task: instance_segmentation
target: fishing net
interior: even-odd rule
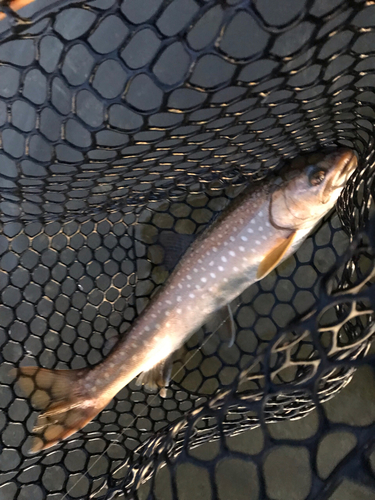
[[[307,1],[99,0],[84,2],[34,0],[18,10],[17,2],[1,2],[0,37],[0,218],[0,408],[0,497],[7,500],[116,499],[317,499],[375,499],[375,383],[371,346],[374,306],[373,139],[375,63],[375,7],[371,2],[330,0]],[[338,210],[325,219],[294,256],[231,303],[237,332],[235,343],[229,348],[225,324],[202,327],[176,354],[166,399],[131,382],[85,429],[50,450],[34,455],[28,453],[36,413],[15,385],[11,367],[32,363],[49,368],[80,368],[96,364],[104,358],[169,275],[165,260],[168,235],[197,235],[246,184],[257,182],[290,158],[331,145],[349,146],[357,152],[360,166],[339,201]]]

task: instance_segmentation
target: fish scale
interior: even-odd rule
[[[215,312],[226,306],[249,286],[266,275],[295,251],[323,216],[331,209],[357,164],[357,158],[351,150],[345,148],[321,154],[320,160],[313,163],[298,161],[277,176],[245,189],[204,232],[200,234],[182,258],[165,284],[153,298],[126,335],[103,361],[94,367],[81,370],[48,370],[36,367],[21,367],[16,373],[19,384],[37,408],[44,411],[39,417],[34,431],[36,435],[33,446],[33,452],[47,448],[77,431],[94,418],[124,386],[140,374],[140,381],[150,386],[163,388],[169,381],[170,357],[195,331],[209,320]]]

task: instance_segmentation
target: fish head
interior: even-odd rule
[[[281,172],[281,176],[271,196],[270,211],[270,221],[275,227],[295,230],[312,228],[334,205],[351,175],[357,167],[357,158],[354,152],[347,148],[339,148],[332,152],[312,155],[306,159],[298,159],[285,173]]]

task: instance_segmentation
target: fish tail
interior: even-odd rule
[[[36,367],[21,367],[16,370],[16,382],[24,394],[28,397],[35,408],[44,412],[39,415],[33,430],[34,436],[31,451],[36,452],[50,447],[81,429],[97,415],[109,402],[108,398],[94,398],[83,391],[82,378],[88,373],[89,369],[68,370],[52,370]]]

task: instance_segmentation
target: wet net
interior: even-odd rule
[[[101,0],[82,2],[34,0],[19,11],[15,2],[1,2],[0,35],[0,347],[0,497],[7,500],[116,499],[295,499],[375,499],[375,383],[371,345],[375,296],[373,196],[373,138],[375,63],[375,6],[371,2],[330,0],[305,1]],[[99,363],[128,328],[169,274],[165,259],[165,234],[197,235],[246,184],[257,182],[288,159],[330,145],[345,145],[357,151],[360,166],[339,201],[338,211],[328,216],[294,256],[231,303],[237,332],[235,343],[231,348],[223,325],[202,328],[177,352],[166,399],[131,382],[87,427],[53,449],[31,456],[28,451],[36,413],[14,384],[11,367],[32,363],[49,368],[81,368]]]

